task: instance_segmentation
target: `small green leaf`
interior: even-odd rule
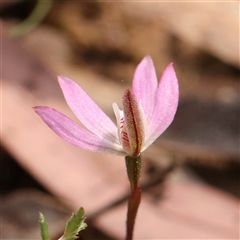
[[[126,155],[125,160],[127,171],[128,177],[131,187],[131,191],[134,192],[139,186],[140,177],[141,173],[141,169],[142,165],[141,157],[140,155],[136,157],[127,156]]]
[[[84,213],[84,209],[82,208],[80,208],[77,213],[72,216],[68,221],[66,225],[64,235],[59,239],[64,240],[72,240],[76,239],[77,235],[80,231],[85,229],[87,226],[87,224],[83,221],[85,220]]]
[[[39,218],[41,233],[42,240],[50,240],[49,235],[48,229],[48,225],[44,216],[42,213],[39,213]]]

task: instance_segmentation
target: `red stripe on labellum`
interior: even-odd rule
[[[140,153],[143,144],[144,138],[144,132],[143,123],[140,112],[139,107],[134,94],[131,89],[126,89],[123,96],[123,110],[125,119],[126,129],[130,146],[130,150],[129,154],[132,156],[138,156]]]

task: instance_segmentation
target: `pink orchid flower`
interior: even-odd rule
[[[171,123],[175,115],[178,103],[179,94],[178,85],[178,81],[172,63],[167,66],[158,84],[157,78],[153,62],[150,56],[146,56],[138,66],[135,72],[132,87],[132,89],[126,89],[122,97],[123,110],[120,110],[116,103],[113,103],[113,109],[116,116],[117,125],[103,112],[81,87],[72,80],[66,77],[59,76],[58,80],[66,101],[73,112],[81,122],[88,130],[85,129],[63,114],[51,108],[39,106],[33,108],[36,112],[49,127],[59,136],[66,141],[75,146],[84,149],[96,152],[100,152],[134,157],[138,156],[156,140],[167,128]]]

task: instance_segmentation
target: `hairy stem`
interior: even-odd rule
[[[132,240],[133,236],[135,221],[138,209],[141,199],[141,192],[142,192],[139,186],[139,182],[141,170],[141,160],[140,156],[136,157],[130,157],[128,156],[124,159],[126,160],[126,164],[129,182],[130,182],[131,190],[131,194],[128,201],[128,205],[127,220],[126,224],[127,224],[126,236],[126,240]]]

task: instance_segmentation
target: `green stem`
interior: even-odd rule
[[[126,156],[125,159],[127,171],[128,177],[131,187],[131,192],[132,192],[139,187],[139,183],[141,172],[141,158],[140,156],[136,157],[132,157]]]
[[[22,36],[26,34],[36,27],[36,26],[40,24],[40,23],[48,13],[50,10],[52,6],[52,0],[48,0],[44,1],[42,0],[38,0],[36,5],[34,9],[31,13],[27,18],[27,19],[10,29],[10,36],[13,37],[18,37]]]
[[[141,199],[141,188],[139,187],[139,183],[141,171],[141,160],[140,156],[136,157],[130,157],[128,156],[125,158],[128,177],[130,183],[131,189],[131,194],[128,201],[128,205],[127,220],[126,225],[127,223],[126,240],[132,240],[133,238],[133,234],[136,216]]]

